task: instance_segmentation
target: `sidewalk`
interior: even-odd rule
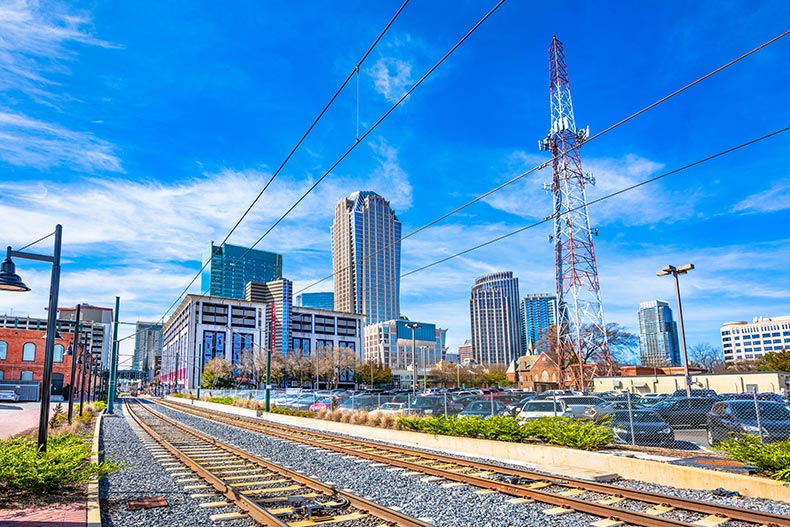
[[[39,402],[19,402],[17,403],[0,403],[0,439],[6,438],[33,428],[37,428],[39,422],[40,406]],[[52,404],[49,410],[52,411]]]
[[[84,527],[87,522],[87,504],[78,502],[69,504],[26,509],[0,510],[0,527]]]

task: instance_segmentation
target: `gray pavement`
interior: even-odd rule
[[[26,431],[30,429],[38,427],[40,408],[40,402],[19,402],[15,403],[7,402],[2,402],[0,405],[0,438],[6,438]]]

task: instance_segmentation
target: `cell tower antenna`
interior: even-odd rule
[[[555,250],[557,306],[557,348],[560,386],[564,387],[566,376],[572,373],[574,384],[581,389],[586,388],[585,378],[590,372],[583,366],[591,360],[606,367],[606,375],[612,376],[613,370],[606,332],[595,256],[586,199],[585,182],[594,184],[594,180],[583,172],[579,147],[589,135],[589,128],[578,130],[575,123],[563,43],[554,36],[549,51],[551,124],[549,133],[542,145],[553,155],[552,166],[553,175],[552,184],[554,229],[552,238]]]

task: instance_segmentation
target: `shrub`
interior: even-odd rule
[[[99,412],[105,409],[106,409],[107,405],[105,401],[96,401],[92,403],[96,411]]]
[[[790,481],[790,438],[772,443],[763,443],[757,436],[748,434],[733,436],[722,442],[715,445],[715,449],[725,452],[735,459],[739,461],[757,466],[760,470],[769,474],[774,478],[781,481]]]
[[[180,393],[174,393],[169,395],[172,397],[177,398],[184,398],[185,396],[184,394]]]
[[[62,405],[58,402],[53,409],[52,415],[49,420],[49,427],[54,428],[58,427],[64,421],[67,419],[67,416],[63,409]]]
[[[315,418],[316,414],[312,412],[285,408],[275,408],[277,407],[271,409],[271,413],[275,413],[279,414],[295,416],[302,417]]]
[[[476,438],[517,442],[530,438],[534,438],[553,444],[586,450],[598,449],[613,441],[613,433],[608,426],[596,424],[590,420],[559,417],[546,417],[526,422],[522,426],[515,418],[497,416],[484,419],[473,417],[442,416],[425,418],[415,417],[399,417],[397,423],[407,429],[442,435],[453,435]]]
[[[226,397],[210,397],[208,398],[208,402],[227,405],[233,405],[234,398],[233,398],[229,396],[224,396]]]
[[[0,441],[0,481],[9,488],[36,492],[53,490],[63,486],[83,482],[98,477],[104,477],[107,473],[121,469],[123,464],[106,460],[97,464],[87,462],[91,450],[86,438],[72,434],[52,435],[48,439],[46,452],[39,452],[37,442],[25,437],[4,440]]]

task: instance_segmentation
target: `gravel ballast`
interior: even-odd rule
[[[571,513],[558,516],[546,516],[542,511],[553,506],[539,503],[508,503],[513,498],[496,493],[477,494],[478,489],[464,485],[447,486],[444,481],[422,481],[425,475],[407,475],[406,471],[374,466],[371,462],[345,456],[332,454],[325,451],[235,428],[166,408],[157,405],[157,410],[224,442],[326,482],[333,482],[336,486],[442,527],[485,527],[526,525],[575,526],[587,525],[600,518],[578,513]],[[123,527],[135,525],[157,525],[166,526],[187,525],[218,525],[233,527],[252,524],[249,520],[212,522],[208,515],[223,511],[200,509],[189,495],[195,491],[185,491],[162,467],[140,440],[120,410],[118,416],[106,418],[103,434],[106,455],[115,460],[126,461],[130,466],[120,472],[111,474],[103,488],[103,517],[113,520],[102,524]],[[631,481],[619,481],[618,485],[790,516],[790,505],[771,501],[736,497],[715,497],[708,492],[666,487]],[[163,495],[170,505],[162,508],[139,511],[126,511],[126,499]]]

